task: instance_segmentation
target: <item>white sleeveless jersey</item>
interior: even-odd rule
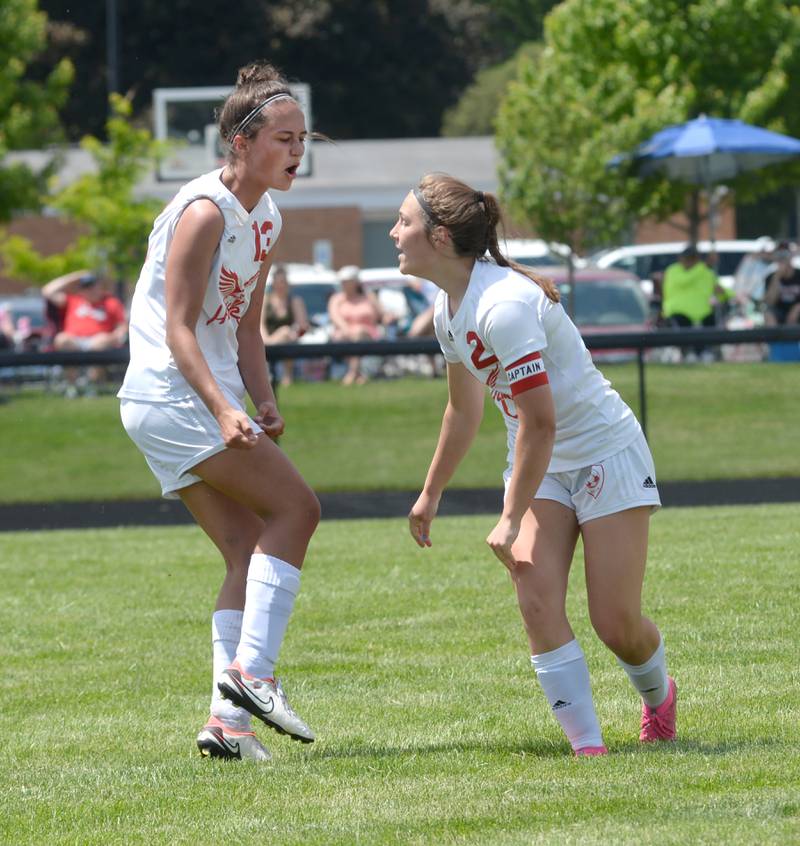
[[[224,217],[224,229],[207,282],[202,309],[195,328],[198,343],[217,382],[243,399],[245,391],[238,369],[238,341],[236,333],[241,318],[247,310],[262,263],[279,236],[281,225],[281,215],[268,193],[263,195],[250,214],[221,181],[220,168],[187,183],[157,218],[149,238],[147,256],[133,295],[130,313],[130,361],[123,384],[118,394],[120,398],[152,402],[178,400],[194,396],[195,392],[182,375],[166,343],[165,273],[168,251],[180,216],[192,201],[205,197],[216,204]]]
[[[509,268],[498,267],[493,261],[481,260],[475,263],[467,291],[455,314],[451,318],[449,299],[444,290],[438,293],[435,308],[435,332],[445,358],[450,363],[460,362],[481,382],[487,385],[507,427],[508,461],[512,466],[518,425],[514,395],[548,382],[553,396],[556,420],[555,441],[548,472],[561,472],[591,465],[622,450],[637,437],[640,427],[633,413],[594,365],[580,334],[560,304],[552,303],[533,281]]]

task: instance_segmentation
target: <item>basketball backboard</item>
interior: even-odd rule
[[[216,126],[215,111],[233,89],[229,86],[158,88],[153,91],[154,134],[157,139],[171,142],[171,149],[159,166],[157,177],[162,180],[189,180],[224,164],[225,151]],[[305,115],[306,127],[311,132],[311,108],[310,87],[304,83],[291,83],[291,89]],[[306,142],[306,149],[298,173],[299,177],[311,174],[311,139]]]

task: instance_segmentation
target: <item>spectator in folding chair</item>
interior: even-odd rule
[[[65,274],[50,281],[41,291],[49,306],[63,311],[63,322],[61,328],[54,337],[53,346],[54,350],[99,351],[119,348],[125,345],[127,337],[127,318],[124,304],[108,291],[101,277],[85,269]],[[67,382],[66,395],[76,397],[80,388],[92,394],[105,377],[105,369],[98,367],[89,367],[86,378],[81,377],[77,368],[65,368]]]

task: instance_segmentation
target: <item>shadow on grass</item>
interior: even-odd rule
[[[572,756],[572,750],[566,742],[556,744],[546,740],[533,740],[514,743],[495,741],[465,741],[419,743],[401,747],[367,743],[356,743],[344,745],[327,745],[313,750],[316,758],[325,759],[389,758],[416,755],[435,755],[453,753],[485,753],[489,755],[514,755],[545,759],[555,759]],[[653,755],[672,755],[696,754],[708,756],[726,756],[768,747],[776,749],[788,744],[779,738],[763,738],[756,740],[730,740],[716,743],[707,741],[681,740],[674,742],[643,743],[635,739],[609,745],[609,756],[638,754]]]
[[[368,743],[331,746],[327,745],[319,750],[315,757],[344,759],[363,758],[378,758],[407,757],[413,755],[436,755],[452,753],[485,753],[491,755],[518,755],[554,759],[572,754],[570,748],[566,743],[556,744],[545,740],[516,743],[489,740],[482,742],[478,740],[472,742],[467,740],[444,743],[422,743],[399,747]]]
[[[620,743],[612,741],[609,745],[610,754],[667,754],[674,755],[691,754],[709,756],[722,756],[733,755],[743,752],[752,752],[762,749],[770,749],[775,750],[790,746],[785,739],[768,737],[753,739],[737,739],[721,741],[692,740],[679,737],[676,741],[643,743],[635,739],[626,740]]]

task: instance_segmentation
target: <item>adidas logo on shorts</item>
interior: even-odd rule
[[[645,488],[655,488],[656,485],[650,476],[647,476],[643,482],[642,487]]]

